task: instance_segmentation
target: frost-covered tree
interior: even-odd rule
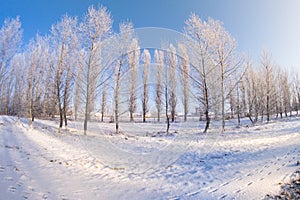
[[[149,80],[150,70],[151,56],[149,50],[145,49],[144,50],[141,56],[142,62],[142,74],[143,86],[142,103],[143,123],[144,122],[146,122],[146,115],[148,111],[148,107],[149,91],[148,82]]]
[[[184,44],[179,43],[178,46],[179,59],[180,61],[181,79],[182,87],[183,97],[184,117],[184,121],[187,121],[187,115],[189,111],[189,107],[190,85],[190,68],[189,59],[188,55],[187,50]]]
[[[252,123],[253,124],[258,121],[259,106],[258,102],[259,88],[260,84],[259,75],[257,71],[257,70],[254,69],[252,64],[249,59],[246,63],[248,69],[246,73],[244,78],[245,80],[246,96],[247,94],[246,100],[247,108],[248,106],[247,115],[248,117]]]
[[[74,92],[73,96],[74,118],[76,120],[78,120],[79,116],[81,113],[80,111],[83,103],[85,99],[84,98],[85,95],[83,95],[84,93],[84,84],[86,80],[86,78],[84,72],[85,70],[84,65],[85,67],[84,62],[85,51],[86,50],[82,49],[78,52],[78,59],[77,57],[78,62],[78,66],[75,73],[75,77]]]
[[[52,26],[51,33],[51,39],[53,51],[53,60],[55,75],[54,84],[55,84],[59,115],[60,116],[59,131],[60,134],[63,126],[63,121],[65,121],[65,126],[67,129],[67,114],[71,93],[71,88],[73,83],[74,71],[76,62],[77,48],[78,44],[77,39],[77,19],[68,16],[64,16],[61,21],[56,24]]]
[[[271,59],[271,55],[265,51],[263,51],[261,57],[261,63],[263,70],[264,83],[262,88],[264,88],[265,105],[267,118],[267,121],[270,121],[270,117],[272,113],[272,109],[274,105],[275,106],[274,100],[275,90],[274,77],[273,64]]]
[[[24,106],[25,102],[24,102],[26,83],[27,75],[25,58],[24,54],[21,53],[14,55],[11,66],[12,68],[10,76],[12,77],[14,83],[13,84],[13,93],[14,91],[13,98],[13,114],[16,114],[18,118],[18,122],[20,125],[20,119],[23,114]]]
[[[235,82],[230,78],[239,70],[240,66],[239,62],[236,61],[236,42],[235,40],[224,27],[220,21],[215,21],[211,19],[210,21],[212,32],[212,37],[211,39],[213,47],[213,59],[214,63],[219,69],[219,74],[221,94],[221,107],[222,125],[222,129],[225,130],[225,124],[226,112],[225,107],[226,101],[228,97],[236,86],[241,78],[237,78]],[[225,89],[230,88],[229,91]],[[241,77],[242,75],[244,73],[241,73]],[[231,85],[233,87],[230,87],[230,83]]]
[[[245,74],[247,73],[248,69],[247,63],[246,65],[245,63],[245,68],[246,70],[242,78],[238,83],[236,87],[237,102],[236,109],[236,113],[238,120],[238,126],[239,126],[241,122],[241,118],[244,118],[246,116],[247,110],[246,98],[247,98],[246,94],[245,79]]]
[[[105,81],[102,86],[101,97],[101,122],[105,121],[104,120],[104,116],[107,109],[106,109],[107,93],[108,85],[107,81]]]
[[[184,29],[186,37],[186,46],[188,47],[188,51],[189,59],[192,65],[191,72],[191,80],[196,89],[197,98],[200,103],[200,107],[204,114],[206,119],[206,125],[203,132],[207,132],[211,121],[210,116],[211,103],[210,101],[211,93],[209,85],[209,81],[212,80],[213,76],[215,75],[214,71],[217,67],[212,63],[213,43],[213,28],[214,22],[211,18],[207,22],[200,19],[198,15],[192,14],[189,19],[185,23],[186,25]],[[201,119],[201,113],[200,116]]]
[[[45,77],[43,86],[44,88],[44,95],[42,101],[42,113],[43,117],[51,117],[52,119],[55,117],[56,111],[57,99],[55,83],[55,76],[54,59],[53,54],[49,48],[48,50],[43,53],[47,54],[46,59],[47,66],[45,68]]]
[[[282,119],[282,114],[284,113],[286,117],[289,115],[287,114],[291,112],[291,93],[290,88],[289,77],[287,71],[283,70],[279,68],[277,71],[277,88],[276,86],[277,91],[276,92],[277,96],[276,100],[279,113]]]
[[[293,98],[292,102],[293,102],[292,104],[293,110],[297,112],[297,115],[299,115],[300,103],[300,83],[299,74],[296,73],[296,75],[294,75],[292,83],[293,88],[292,92],[293,90]]]
[[[0,104],[5,106],[1,108],[0,112],[3,113],[8,114],[8,111],[10,99],[10,92],[9,90],[10,86],[6,81],[10,80],[9,79],[9,66],[11,61],[15,54],[16,53],[17,53],[21,46],[22,33],[21,24],[19,17],[17,17],[14,19],[9,18],[5,19],[3,26],[0,29],[0,87]]]
[[[169,133],[170,125],[169,109],[169,105],[172,100],[171,101],[172,95],[172,91],[169,89],[170,79],[173,79],[170,76],[172,75],[169,72],[169,67],[168,69],[167,65],[163,65],[164,69],[164,83],[163,83],[165,102],[165,108],[166,124],[167,124],[166,131],[167,135]]]
[[[154,57],[156,69],[156,89],[155,91],[156,95],[155,100],[157,112],[157,121],[160,122],[161,114],[162,110],[163,92],[163,76],[164,58],[164,53],[163,51],[155,50],[154,53]]]
[[[25,56],[27,68],[27,76],[26,99],[27,104],[26,108],[31,128],[33,125],[34,118],[39,116],[42,112],[42,105],[41,101],[44,93],[43,85],[46,70],[45,69],[48,65],[47,60],[48,62],[48,55],[44,53],[47,52],[49,48],[46,38],[41,36],[37,35],[35,40],[31,41],[26,50]]]
[[[140,48],[138,44],[138,40],[135,38],[134,38],[129,48],[128,59],[129,70],[130,76],[130,83],[129,85],[130,89],[129,106],[130,120],[131,122],[135,119],[133,119],[133,115],[136,110],[137,104],[137,96],[138,72],[140,53]]]
[[[176,49],[171,43],[168,49],[168,53],[166,58],[167,60],[168,68],[167,73],[169,73],[169,74],[167,82],[167,87],[170,88],[169,95],[169,100],[171,116],[171,121],[174,122],[175,120],[176,109],[177,101],[176,88],[177,90],[177,79],[176,75],[177,75],[176,71],[177,69],[178,61],[176,53]]]
[[[79,56],[81,59],[79,64],[81,75],[76,79],[81,83],[80,87],[75,87],[83,92],[81,99],[84,105],[84,134],[87,134],[87,128],[88,121],[96,99],[97,90],[99,83],[99,78],[104,70],[105,66],[102,62],[101,50],[103,41],[111,34],[112,30],[112,20],[110,14],[105,7],[101,6],[100,5],[97,9],[92,6],[88,8],[88,12],[84,16],[83,20],[80,24],[79,28],[81,35],[80,41],[82,49]]]
[[[132,43],[133,39],[134,41],[133,34],[133,27],[132,23],[121,23],[120,26],[120,32],[118,36],[117,38],[116,36],[116,45],[117,49],[115,50],[117,53],[117,58],[115,62],[114,61],[115,66],[114,73],[115,71],[115,76],[114,97],[114,105],[115,119],[116,133],[119,134],[119,124],[120,106],[120,98],[121,80],[123,73],[127,70],[123,68],[126,64],[126,57],[130,51],[129,48]]]

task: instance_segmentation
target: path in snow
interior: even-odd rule
[[[297,118],[276,123],[272,123],[254,127],[229,130],[227,134],[219,137],[217,142],[215,137],[207,136],[206,141],[192,141],[187,149],[179,155],[179,159],[166,165],[156,165],[160,158],[156,159],[155,153],[148,163],[154,162],[152,169],[145,173],[137,173],[131,169],[135,166],[142,166],[146,160],[134,159],[131,163],[122,161],[123,167],[113,168],[103,163],[100,155],[93,151],[98,143],[92,143],[90,139],[83,142],[81,137],[75,134],[58,135],[51,126],[53,122],[38,120],[38,129],[30,130],[26,124],[17,125],[15,118],[11,117],[1,116],[0,121],[5,125],[0,125],[0,199],[84,199],[149,199],[153,198],[172,199],[258,199],[271,192],[276,194],[279,189],[279,182],[288,179],[289,175],[297,169],[296,163],[300,158],[300,124]],[[166,143],[171,139],[163,137],[157,138],[148,137],[140,138],[140,144],[130,138],[126,140],[121,136],[112,136],[111,140],[122,147],[126,146],[130,150],[141,149],[137,145],[145,144],[154,149],[162,150],[158,140]],[[178,138],[175,145],[187,145],[185,138]],[[169,153],[178,154],[183,148],[172,148]],[[214,143],[214,147],[210,153],[206,154],[207,147]],[[107,158],[114,159],[109,151],[105,151]],[[95,134],[92,138],[98,138]]]

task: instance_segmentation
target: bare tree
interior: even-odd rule
[[[145,48],[141,56],[142,58],[142,72],[143,86],[142,103],[143,121],[144,122],[146,122],[146,115],[148,111],[148,107],[149,91],[148,84],[150,72],[150,68],[151,58],[150,52],[146,49]]]

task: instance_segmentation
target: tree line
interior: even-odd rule
[[[67,16],[63,16],[60,21],[53,25],[49,34],[43,36],[38,34],[27,44],[22,44],[22,29],[19,17],[5,19],[0,31],[0,114],[11,115],[28,118],[31,128],[35,118],[54,118],[59,115],[59,132],[68,125],[68,121],[71,117],[75,120],[82,119],[84,132],[87,135],[88,123],[96,112],[101,114],[100,120],[104,122],[104,117],[110,117],[115,124],[117,133],[119,133],[119,117],[127,113],[130,123],[135,121],[135,113],[141,113],[142,122],[146,122],[151,108],[155,110],[156,121],[166,122],[168,132],[171,123],[176,121],[176,117],[181,113],[183,121],[187,121],[190,115],[196,115],[206,122],[204,132],[208,131],[212,120],[222,120],[222,130],[225,130],[226,119],[236,118],[239,126],[242,118],[247,117],[254,124],[260,120],[270,121],[273,116],[277,117],[290,116],[293,111],[298,112],[300,104],[300,80],[298,74],[292,74],[276,64],[268,52],[263,51],[260,59],[256,64],[237,51],[237,42],[224,27],[221,21],[211,19],[203,20],[193,13],[186,21],[183,33],[184,39],[175,44],[167,44],[164,48],[152,50],[139,48],[139,39],[134,33],[133,23],[128,22],[120,23],[118,33],[112,29],[113,21],[108,9],[100,5],[96,8],[91,6],[82,18]]]

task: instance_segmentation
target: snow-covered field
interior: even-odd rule
[[[225,134],[219,134],[217,125],[206,135],[200,134],[199,122],[178,123],[172,124],[171,135],[159,134],[165,127],[161,124],[155,124],[123,123],[120,136],[113,134],[114,125],[107,123],[90,123],[90,131],[86,137],[77,129],[81,127],[80,123],[70,122],[70,132],[58,135],[56,123],[52,121],[36,120],[34,129],[30,129],[24,118],[19,126],[15,117],[0,116],[0,199],[223,199],[261,199],[267,194],[276,194],[280,187],[280,183],[288,181],[290,175],[299,168],[296,164],[300,157],[300,118],[293,117],[268,123],[260,124],[254,127],[246,126],[247,120],[243,122],[244,126],[236,128],[234,122],[230,122]]]

